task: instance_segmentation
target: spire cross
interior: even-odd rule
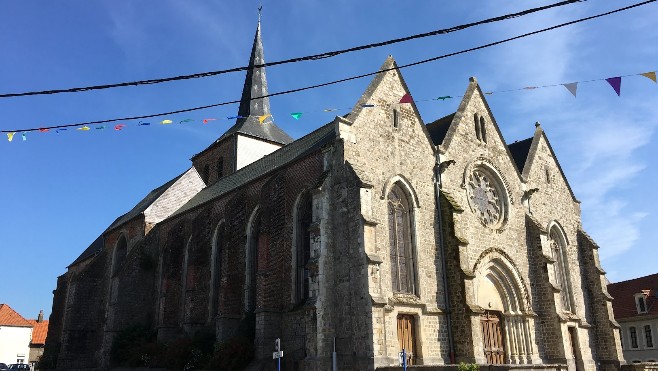
[[[262,2],[263,1],[259,2],[258,13],[258,21],[260,24],[261,18],[261,12],[263,7],[262,6]]]

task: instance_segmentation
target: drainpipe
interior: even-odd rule
[[[439,241],[442,269],[442,274],[444,289],[445,312],[446,314],[449,349],[449,357],[451,365],[455,363],[454,341],[451,326],[451,308],[449,298],[449,287],[447,279],[444,238],[443,237],[441,209],[441,199],[440,195],[441,185],[440,154],[437,147],[436,152],[435,181],[435,192],[439,229]]]

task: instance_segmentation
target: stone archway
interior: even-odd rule
[[[537,357],[533,339],[534,327],[534,313],[531,309],[525,284],[518,271],[509,258],[501,249],[489,249],[482,254],[475,267],[476,276],[474,288],[476,304],[485,310],[483,318],[487,321],[488,327],[482,321],[483,337],[483,347],[486,358],[501,360],[501,356],[497,341],[503,343],[505,363],[518,364],[531,364]],[[499,316],[498,328],[501,333],[501,338],[492,337],[491,320],[495,314]],[[485,352],[491,353],[493,351],[499,351],[497,357],[492,357]]]

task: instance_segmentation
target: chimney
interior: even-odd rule
[[[43,321],[43,310],[40,310],[39,314],[38,315],[37,322],[40,323]]]

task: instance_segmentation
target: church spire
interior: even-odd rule
[[[269,101],[267,83],[265,67],[255,67],[265,63],[261,34],[260,9],[259,10],[259,20],[253,43],[249,64],[238,111],[239,118],[236,120],[236,124],[220,137],[220,140],[235,133],[243,134],[261,139],[270,142],[282,144],[287,144],[293,141],[291,137],[280,128],[274,124],[271,114]]]

